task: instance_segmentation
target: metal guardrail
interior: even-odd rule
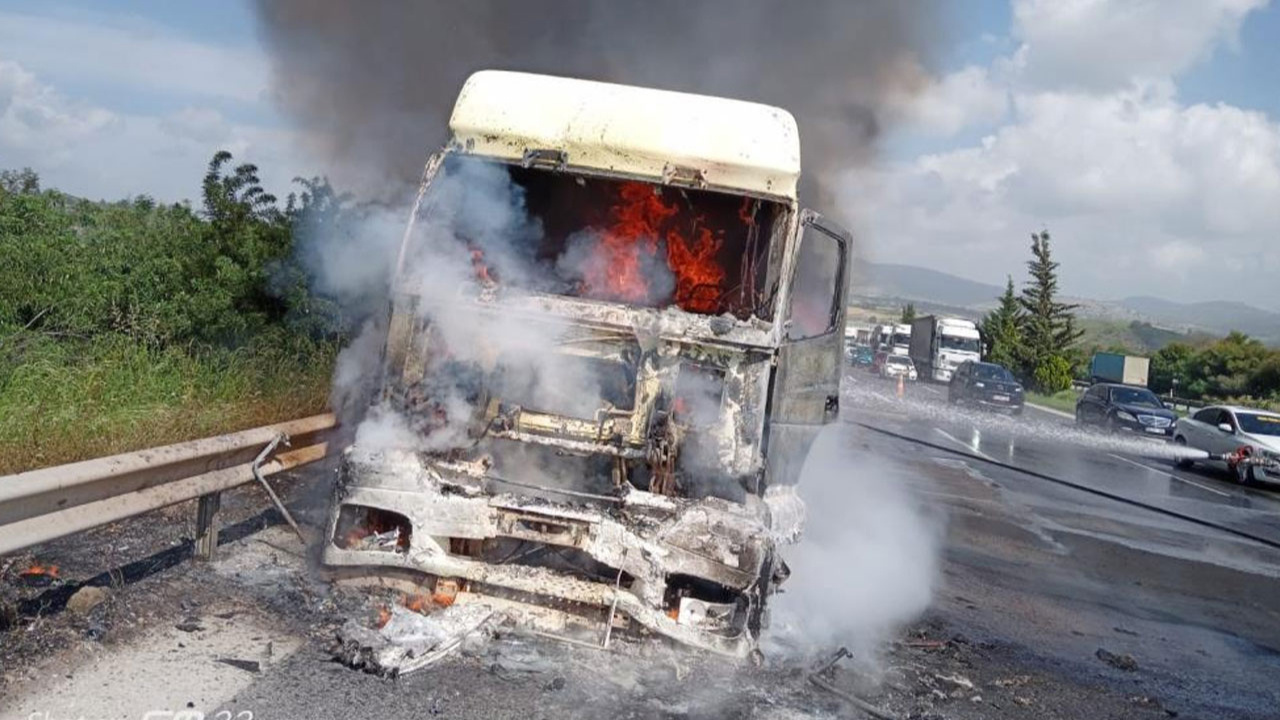
[[[1176,411],[1189,414],[1195,411],[1213,404],[1214,403],[1201,400],[1194,400],[1164,395],[1159,395],[1161,401],[1169,408]]]
[[[217,514],[221,491],[258,480],[266,484],[262,478],[325,458],[331,450],[325,435],[338,424],[333,414],[324,414],[220,436],[4,476],[0,476],[0,555],[193,499],[198,499],[196,556],[211,558],[217,543]]]

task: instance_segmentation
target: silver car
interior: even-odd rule
[[[1238,482],[1269,481],[1280,482],[1280,413],[1232,406],[1215,406],[1202,409],[1190,416],[1177,420],[1174,431],[1174,443],[1209,453],[1214,458],[1202,462],[1229,470]],[[1247,448],[1246,453],[1255,457],[1253,462],[1241,463],[1227,459]],[[1181,458],[1177,463],[1180,467],[1190,467],[1195,461]]]

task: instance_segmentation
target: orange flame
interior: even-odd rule
[[[491,285],[497,283],[494,277],[485,261],[484,251],[478,248],[473,248],[470,252],[473,271],[476,280],[486,285]]]
[[[432,603],[432,599],[429,595],[423,594],[405,594],[401,600],[401,604],[408,610],[421,614],[426,614],[430,612]]]
[[[23,577],[40,576],[47,576],[53,578],[59,578],[59,568],[55,565],[42,565],[37,563],[23,570],[18,574]]]
[[[681,308],[695,312],[714,312],[717,307],[725,272],[715,260],[722,243],[707,227],[701,226],[702,218],[697,218],[688,238],[670,224],[679,211],[675,204],[666,205],[651,186],[638,182],[625,182],[620,184],[619,201],[611,211],[613,223],[603,234],[590,260],[584,267],[584,296],[635,303],[651,300],[651,279],[646,271],[657,258],[660,238],[666,241],[666,264],[675,277],[674,301]]]

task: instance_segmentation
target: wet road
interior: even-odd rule
[[[1080,432],[1070,419],[1028,408],[1021,420],[957,410],[945,404],[945,387],[913,385],[901,401],[874,377],[853,377],[846,382],[841,414],[867,458],[899,457],[907,470],[901,475],[918,493],[945,508],[949,519],[943,587],[935,597],[935,610],[973,635],[1023,647],[1028,666],[1055,666],[1067,677],[1097,677],[1112,687],[1157,697],[1184,717],[1280,717],[1280,577],[1280,550],[1217,530],[1035,478],[1015,470],[945,453],[871,430],[866,425],[1051,476],[1280,541],[1280,495],[1275,488],[1241,488],[1213,469],[1176,470],[1167,445]],[[1141,666],[1141,677],[1100,673],[1084,659],[1102,649],[1132,654]],[[1063,717],[1089,717],[1085,708],[1076,707]]]
[[[1113,436],[1091,429],[1078,429],[1070,418],[1028,407],[1020,419],[947,405],[945,386],[920,383],[909,384],[904,399],[894,397],[894,386],[866,373],[854,371],[846,379],[843,406],[846,421],[862,422],[935,444],[942,445],[1216,523],[1280,544],[1280,485],[1243,486],[1235,483],[1224,469],[1198,464],[1189,469],[1176,468],[1173,461],[1176,449],[1165,442],[1130,436]],[[1104,506],[1116,504],[1069,490],[1064,491],[1078,502]]]

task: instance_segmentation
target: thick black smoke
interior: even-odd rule
[[[908,0],[448,0],[422,1],[258,0],[262,32],[274,62],[274,93],[322,155],[327,173],[360,192],[383,194],[416,181],[424,158],[443,143],[446,120],[458,90],[470,72],[488,68],[547,73],[733,97],[783,106],[795,114],[801,130],[806,202],[839,216],[845,214],[827,203],[836,173],[866,163],[882,130],[886,98],[907,95],[920,78],[924,49],[933,46],[940,15],[933,2]]]

